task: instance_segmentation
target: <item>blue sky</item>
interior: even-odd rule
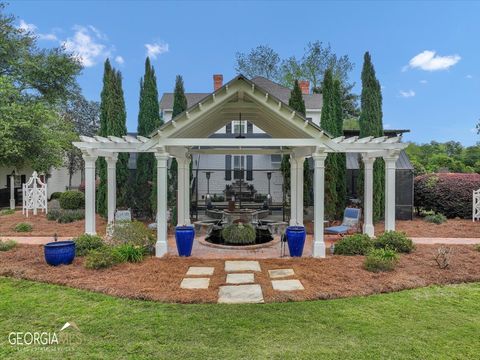
[[[183,75],[187,92],[206,92],[212,90],[212,73],[222,73],[226,81],[235,76],[235,52],[248,50],[260,44],[270,45],[283,57],[294,55],[300,58],[307,42],[317,40],[330,43],[338,55],[348,54],[356,66],[349,78],[357,84],[355,91],[360,92],[360,75],[364,51],[370,51],[383,91],[384,124],[386,128],[406,128],[412,131],[404,139],[419,142],[457,140],[468,146],[476,143],[480,138],[473,130],[480,113],[480,49],[478,39],[480,32],[480,2],[460,2],[266,2],[71,2],[24,1],[10,3],[6,10],[18,17],[18,25],[32,29],[39,37],[39,45],[43,47],[55,46],[62,43],[82,54],[85,66],[79,82],[87,99],[99,100],[102,82],[103,62],[108,55],[123,75],[129,131],[136,131],[138,107],[139,80],[143,73],[145,56],[150,51],[157,75],[159,94],[172,91],[176,74]]]

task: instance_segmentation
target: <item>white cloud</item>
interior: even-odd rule
[[[413,97],[415,96],[415,92],[412,90],[405,91],[401,90],[400,91],[400,96],[406,98]]]
[[[122,63],[123,65],[125,61],[123,57],[119,55],[117,56],[116,56],[114,60],[116,60],[114,61],[121,65]]]
[[[38,34],[38,38],[41,40],[53,41],[57,41],[58,39],[56,35],[52,33],[48,33],[46,34]]]
[[[161,42],[162,43],[145,44],[145,46],[147,50],[147,54],[150,58],[155,59],[160,55],[169,51],[169,45],[170,44]]]
[[[56,41],[58,40],[57,36],[53,33],[41,34],[43,33],[36,33],[36,32],[38,28],[36,25],[28,23],[21,19],[18,28],[24,31],[24,32],[28,32],[38,37],[38,39],[43,40],[52,41]]]
[[[24,31],[25,32],[35,32],[37,28],[38,27],[33,24],[30,24],[26,22],[22,19],[21,18],[18,28]]]
[[[467,75],[466,76],[467,79],[472,79],[473,77],[473,76],[469,74]]]
[[[420,80],[420,83],[422,84],[426,84],[429,82],[426,80]]]
[[[110,51],[107,46],[99,41],[104,39],[100,32],[91,26],[87,27],[83,26],[75,26],[74,28],[75,32],[72,38],[69,38],[63,43],[67,51],[70,51],[78,56],[83,66],[88,67],[94,66],[98,60],[102,60],[110,55]]]
[[[401,71],[405,71],[411,68],[415,68],[427,71],[433,71],[446,70],[460,61],[461,57],[457,54],[453,55],[441,56],[434,51],[429,50],[425,50],[412,58],[409,62],[409,64],[403,67]]]

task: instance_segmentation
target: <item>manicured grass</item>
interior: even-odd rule
[[[367,297],[312,302],[254,305],[177,305],[121,299],[90,292],[20,280],[0,278],[0,358],[31,359],[73,358],[78,359],[123,359],[127,358],[184,359],[282,359],[286,358],[327,359],[469,359],[478,358],[480,351],[480,284],[473,284],[426,288]],[[19,351],[7,343],[8,334],[13,331],[58,331],[66,321],[75,322],[81,330],[82,343],[53,352],[23,349]]]

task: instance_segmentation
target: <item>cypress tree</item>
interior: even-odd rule
[[[346,189],[346,157],[345,153],[335,153],[337,169],[336,189],[337,195],[336,214],[337,218],[341,218],[345,207],[347,190]],[[336,131],[331,135],[338,137],[343,135],[343,112],[342,89],[341,83],[339,79],[334,79],[334,105],[335,113]]]
[[[160,126],[160,116],[156,78],[155,71],[147,56],[145,63],[145,72],[144,76],[140,81],[140,87],[139,110],[137,131],[139,135],[147,137],[157,128]],[[137,159],[136,184],[136,190],[134,196],[136,207],[148,215],[152,215],[152,208],[150,200],[151,196],[153,176],[155,167],[155,158],[153,153],[139,153]]]
[[[298,113],[299,113],[304,116],[306,115],[306,110],[301,89],[299,85],[298,80],[295,80],[294,86],[290,96],[289,102],[289,106]]]
[[[360,137],[372,136],[379,137],[384,135],[382,119],[382,97],[380,84],[376,77],[370,54],[367,51],[364,56],[364,62],[361,77],[362,81],[361,104],[361,112],[359,120],[360,132]],[[384,213],[384,160],[378,157],[374,163],[373,178],[373,216],[375,222],[383,217]],[[363,171],[361,169],[360,176],[363,180]],[[363,190],[360,186],[360,190],[363,195]],[[359,183],[363,183],[362,179]]]
[[[338,125],[336,117],[337,113],[335,97],[335,89],[332,69],[327,69],[324,75],[324,79],[322,85],[323,103],[321,115],[321,128],[328,133],[335,137],[338,132]],[[333,219],[337,216],[337,211],[338,197],[337,190],[337,178],[339,172],[337,162],[338,157],[333,153],[329,153],[325,161],[325,214],[326,218]]]

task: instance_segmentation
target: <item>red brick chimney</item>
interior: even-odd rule
[[[223,86],[223,75],[221,74],[215,74],[213,75],[214,85],[214,91],[216,91]]]
[[[309,94],[310,92],[309,81],[307,80],[301,80],[300,79],[299,84],[302,94]]]

